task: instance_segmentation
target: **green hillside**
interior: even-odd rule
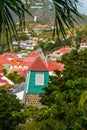
[[[27,4],[29,5],[26,7],[28,7],[30,12],[33,16],[37,16],[37,21],[40,22],[45,23],[49,23],[53,24],[54,22],[55,15],[53,3],[52,3],[48,0],[44,1],[44,3],[43,3],[39,0],[35,1],[33,1]],[[79,20],[76,18],[78,22],[80,25],[84,25],[87,24],[87,15],[83,14],[82,15],[83,19],[81,20]],[[27,14],[26,15],[26,21],[33,21],[33,18]],[[17,23],[18,22],[18,18],[13,14],[15,22]]]

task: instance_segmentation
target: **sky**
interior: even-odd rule
[[[78,1],[82,3],[81,6],[82,7],[78,7],[78,11],[83,14],[83,13],[86,14],[87,14],[87,0],[80,0]]]

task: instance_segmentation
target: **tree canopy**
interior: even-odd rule
[[[86,130],[87,128],[87,49],[81,51],[77,51],[76,49],[62,56],[62,64],[63,62],[65,66],[65,70],[62,72],[55,70],[56,75],[54,76],[50,76],[50,81],[47,87],[44,88],[44,93],[40,95],[41,97],[41,103],[45,106],[41,109],[37,109],[32,107],[26,109],[25,113],[27,114],[28,118],[28,119],[32,119],[32,122],[28,122],[24,125],[20,126],[21,130],[29,130],[27,129],[36,130],[51,130],[49,129],[56,130]]]
[[[24,119],[21,113],[22,108],[23,110],[23,105],[21,104],[20,103],[18,99],[13,95],[12,94],[10,95],[6,93],[8,92],[4,90],[0,90],[0,130],[7,130],[5,129],[11,130],[15,130],[15,128],[19,123],[23,123],[24,121]]]
[[[62,130],[64,128],[72,130],[77,129],[75,130],[83,129],[87,129],[87,115],[86,117],[87,109],[87,95],[86,97],[87,91],[87,49],[84,50],[79,52],[76,50],[74,50],[67,54],[62,57],[62,62],[63,62],[65,66],[65,70],[62,73],[58,71],[54,71],[56,72],[56,76],[52,76],[50,77],[50,81],[51,81],[48,86],[44,88],[45,92],[45,93],[41,95],[42,99],[41,100],[42,104],[46,105],[49,107],[47,111],[48,115],[47,118],[48,120],[50,116],[51,117],[56,120],[59,121],[63,122],[64,126],[61,126]],[[40,117],[42,117],[41,115]],[[46,119],[46,116],[45,117]]]

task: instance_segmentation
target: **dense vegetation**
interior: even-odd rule
[[[18,99],[16,99],[16,96],[12,95],[13,94],[9,95],[8,96],[7,91],[3,90],[0,90],[0,130],[8,130],[6,129],[11,130],[15,130],[16,127],[19,123],[23,123],[25,119],[24,117],[23,119],[21,112],[23,108],[23,107],[22,103],[21,105]]]
[[[4,76],[5,76],[9,79],[16,84],[19,84],[25,82],[25,80],[24,76],[23,76],[19,74],[15,71],[11,73],[7,73],[7,69],[5,68],[3,68],[3,72]]]
[[[55,77],[51,76],[50,78],[50,82],[47,87],[44,88],[45,91],[43,95],[39,95],[41,96],[41,103],[47,106],[41,109],[39,109],[35,107],[31,107],[25,108],[21,105],[19,101],[16,97],[12,95],[8,95],[6,91],[0,91],[0,130],[15,130],[18,125],[17,129],[24,130],[56,130],[86,130],[87,128],[87,49],[83,50],[85,51],[80,51],[74,50],[68,54],[64,55],[62,58],[62,62],[65,66],[65,70],[63,72],[55,71],[56,75]],[[2,1],[2,0],[0,2],[0,35],[4,30],[6,33],[8,49],[10,48],[10,43],[12,43],[8,41],[8,38],[12,39],[13,34],[17,37],[17,31],[15,27],[14,21],[8,9],[9,8],[20,18],[21,28],[23,24],[24,26],[25,11],[27,12],[26,8],[20,0],[6,0]],[[72,13],[74,13],[74,15],[79,16],[76,6],[78,2],[78,0],[71,1],[71,0],[68,1],[60,0],[59,1],[53,0],[53,2],[55,9],[55,23],[54,23],[56,27],[60,27],[54,29],[54,34],[55,36],[55,32],[59,37],[59,31],[61,31],[63,36],[65,36],[65,28],[64,30],[65,24],[69,29],[74,26],[73,20],[75,21],[74,16],[73,18]],[[9,74],[9,78],[19,81],[21,80],[15,78],[13,74]],[[80,38],[75,37],[77,42],[78,42],[82,41],[82,38],[78,39]],[[1,46],[3,51],[4,44],[1,43],[0,45]],[[77,34],[81,34],[81,32],[77,30]],[[16,72],[15,74],[17,76],[18,76]],[[83,40],[86,40],[86,36],[85,39]]]
[[[52,76],[50,77],[50,81],[51,81],[48,86],[44,88],[45,92],[45,93],[40,95],[41,97],[41,101],[43,105],[45,105],[47,106],[41,109],[38,109],[34,107],[29,107],[24,110],[24,113],[26,113],[26,118],[27,116],[28,121],[26,124],[19,127],[22,130],[29,130],[27,129],[34,130],[51,130],[49,129],[56,130],[86,130],[87,128],[87,49],[86,49],[83,51],[78,52],[77,50],[73,50],[73,51],[67,54],[62,57],[62,61],[65,65],[65,69],[62,73],[58,71],[55,71],[56,75],[57,76]]]
[[[25,12],[29,14],[30,15],[31,15],[29,9],[29,7],[27,5],[27,0],[25,1],[26,5],[25,7],[25,4],[20,0],[7,0],[9,1],[5,0],[1,0],[0,5],[1,5],[0,10],[0,46],[3,51],[5,47],[4,44],[3,40],[5,39],[3,37],[4,35],[7,40],[7,48],[10,50],[12,50],[13,47],[11,43],[14,38],[17,40],[18,36],[17,29],[15,23],[15,21],[13,15],[14,13],[18,18],[19,22],[19,26],[21,33],[25,28],[24,29],[25,25]],[[65,36],[65,25],[69,30],[72,27],[74,27],[74,21],[76,24],[76,21],[74,17],[75,16],[81,17],[80,16],[80,15],[77,9],[77,4],[80,2],[77,0],[71,1],[67,1],[59,0],[61,1],[52,0],[52,3],[54,7],[55,11],[54,16],[55,14],[54,26],[57,28],[54,28],[54,32],[53,35],[57,34],[59,38],[60,34],[59,36],[59,30],[61,31],[63,36]],[[1,38],[3,38],[3,39],[1,43]],[[44,2],[43,4],[45,4]],[[31,2],[30,3],[31,5]]]
[[[41,102],[44,106],[44,108],[39,109],[39,108],[31,106],[27,107],[24,108],[16,97],[12,95],[8,95],[6,91],[2,90],[0,92],[0,129],[3,130],[9,129],[10,130],[20,129],[21,130],[48,130],[52,129],[53,130],[86,130],[87,128],[87,49],[80,51],[80,52],[75,49],[76,50],[74,50],[67,54],[63,55],[61,63],[62,62],[65,66],[65,70],[62,72],[55,70],[56,76],[50,76],[50,83],[44,89],[44,94],[41,94]]]
[[[6,77],[16,84],[19,84],[25,82],[25,78],[17,73],[18,72],[12,72],[14,73],[10,73],[6,75]]]

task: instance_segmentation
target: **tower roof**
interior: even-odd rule
[[[43,61],[42,61],[40,57],[38,57],[31,65],[28,70],[33,71],[48,71],[47,67],[46,66]]]

